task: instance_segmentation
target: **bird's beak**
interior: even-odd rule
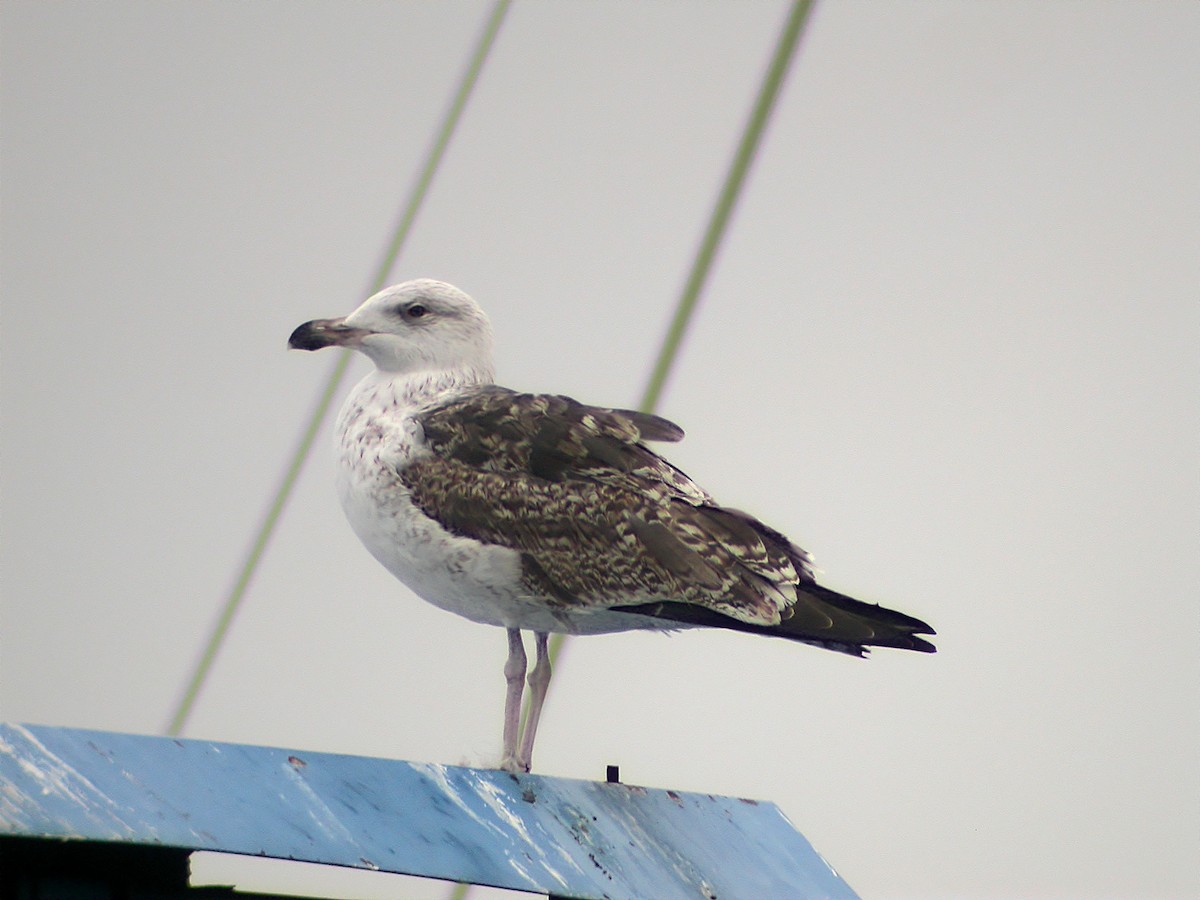
[[[367,330],[346,325],[344,318],[311,320],[296,328],[289,338],[288,345],[291,349],[315,350],[330,346],[357,346],[363,337],[371,333]]]

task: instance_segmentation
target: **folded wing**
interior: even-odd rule
[[[427,410],[419,417],[429,452],[398,472],[419,508],[453,532],[520,552],[523,577],[531,591],[568,607],[617,610],[683,624],[730,628],[773,635],[858,654],[869,644],[927,651],[934,647],[914,635],[933,633],[925,623],[889,609],[859,602],[815,584],[809,555],[779,533],[745,513],[717,505],[706,492],[646,446],[647,441],[679,441],[684,433],[668,420],[634,411],[591,407],[562,396],[524,394],[489,385]]]

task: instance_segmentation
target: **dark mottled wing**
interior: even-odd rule
[[[683,431],[662,418],[632,411],[590,407],[561,396],[523,394],[490,385],[430,408],[419,416],[429,451],[399,471],[418,508],[453,532],[518,551],[522,555],[523,575],[531,591],[569,607],[616,608],[682,623],[764,630],[853,652],[882,636],[832,603],[813,584],[809,555],[778,533],[742,512],[720,507],[692,481],[644,445],[646,441],[678,441]]]
[[[698,502],[709,502],[711,498],[682,473],[643,445],[648,441],[678,442],[684,431],[664,418],[635,411],[586,406],[564,396],[524,394],[495,386],[485,386],[433,407],[419,417],[427,444],[437,457],[488,472],[516,474],[554,483],[584,479],[605,482],[625,482],[627,487],[656,483]]]

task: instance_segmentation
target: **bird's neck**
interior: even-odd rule
[[[359,388],[365,388],[379,400],[387,399],[393,407],[419,409],[445,400],[449,396],[459,391],[493,383],[493,374],[490,369],[456,368],[397,373],[377,370],[366,377]]]

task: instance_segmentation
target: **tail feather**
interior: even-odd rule
[[[613,609],[688,625],[723,628],[784,638],[858,656],[865,656],[872,645],[930,653],[936,652],[936,646],[917,635],[935,635],[935,630],[922,620],[882,606],[863,602],[808,581],[797,590],[800,597],[791,616],[785,618],[777,625],[759,625],[745,622],[704,607],[676,601],[658,601],[653,603],[618,607]]]

